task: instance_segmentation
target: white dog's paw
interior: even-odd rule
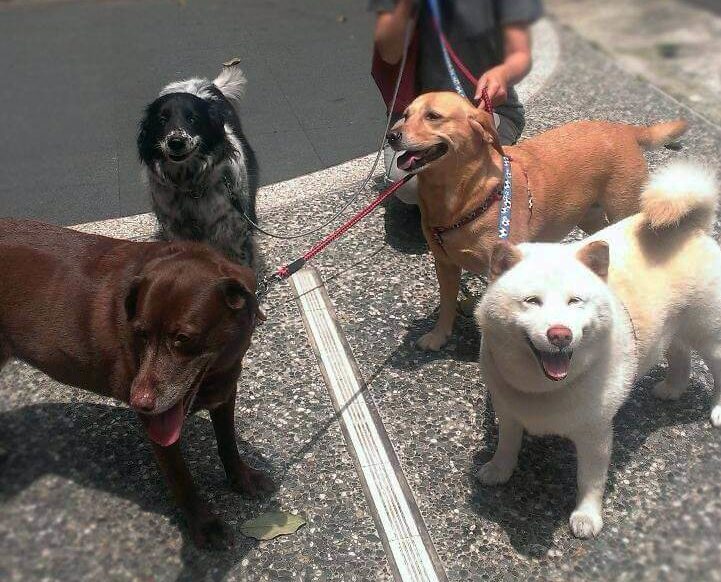
[[[591,512],[587,510],[576,510],[571,514],[569,522],[572,533],[575,537],[585,539],[597,536],[603,528],[603,521],[600,512]]]
[[[483,485],[496,485],[506,483],[510,478],[514,469],[513,465],[509,468],[501,465],[493,461],[490,461],[483,465],[476,473],[476,477]]]
[[[712,425],[716,428],[721,428],[721,404],[720,404],[713,407],[711,413],[710,418]]]
[[[424,351],[438,351],[448,342],[448,335],[444,333],[433,330],[419,338],[416,343],[416,347]]]
[[[685,386],[681,388],[672,386],[665,380],[655,385],[652,391],[655,397],[664,400],[678,400],[683,394],[685,390]]]

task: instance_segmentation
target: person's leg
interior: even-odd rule
[[[510,118],[498,113],[494,113],[494,118],[496,122],[497,129],[502,145],[512,145],[516,143],[520,136],[522,131],[522,127],[520,127]]]

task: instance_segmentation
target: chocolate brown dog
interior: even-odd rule
[[[577,225],[589,234],[639,211],[641,188],[647,177],[647,166],[641,149],[658,147],[675,139],[686,130],[686,121],[676,120],[647,127],[597,121],[570,123],[528,139],[517,145],[502,148],[491,115],[474,107],[469,101],[453,92],[435,92],[417,96],[388,135],[389,144],[396,150],[407,150],[397,161],[399,169],[418,174],[418,190],[423,232],[434,257],[441,295],[439,319],[433,330],[420,338],[417,345],[424,350],[439,350],[450,337],[456,313],[456,303],[462,268],[477,274],[486,274],[493,245],[498,236],[498,204],[495,199],[503,178],[502,153],[512,157],[512,199],[510,241],[559,241]]]
[[[128,403],[140,416],[166,481],[185,516],[195,545],[220,547],[233,542],[220,519],[213,515],[198,493],[180,452],[179,439],[186,415],[201,409],[209,409],[219,452],[232,488],[251,497],[273,491],[273,481],[241,460],[235,441],[234,416],[236,385],[257,318],[262,317],[254,294],[255,278],[251,269],[233,264],[211,249],[198,243],[133,242],[80,233],[72,230],[26,220],[0,220],[0,368],[12,356],[24,361],[62,382]]]

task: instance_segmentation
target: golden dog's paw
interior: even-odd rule
[[[439,351],[447,342],[449,336],[442,332],[438,332],[434,330],[420,337],[416,343],[416,347],[424,351]]]
[[[492,461],[490,461],[481,467],[476,474],[476,478],[484,485],[496,485],[506,483],[510,478],[515,467],[506,467]]]

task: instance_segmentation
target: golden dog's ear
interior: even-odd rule
[[[593,241],[580,249],[576,254],[576,258],[598,276],[605,281],[607,280],[610,259],[609,254],[609,247],[607,242],[603,241]]]
[[[484,142],[490,144],[500,155],[504,155],[499,136],[495,126],[493,115],[484,111],[476,111],[469,116],[469,124],[474,131]]]
[[[489,283],[494,281],[518,263],[522,258],[522,254],[518,247],[506,241],[498,241],[493,248],[490,261],[489,272]]]

